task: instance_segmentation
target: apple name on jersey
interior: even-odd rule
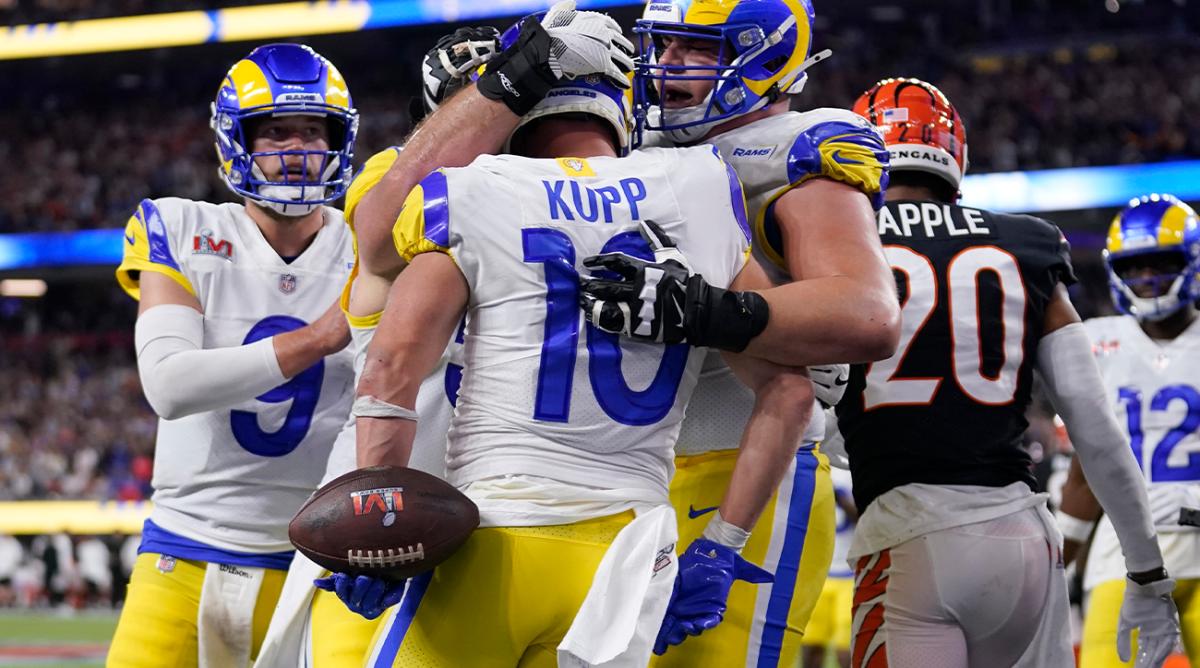
[[[1085,323],[1114,413],[1124,427],[1147,482],[1152,514],[1159,532],[1185,530],[1178,523],[1180,508],[1200,508],[1200,319],[1172,341],[1154,341],[1147,336],[1134,318],[1125,315],[1091,319]]]
[[[654,220],[672,236],[697,270],[716,285],[728,285],[744,264],[750,237],[740,185],[733,173],[710,146],[683,149],[649,149],[625,158],[535,160],[513,156],[484,156],[466,168],[435,171],[410,195],[393,233],[399,254],[406,259],[427,251],[447,254],[456,262],[470,286],[462,384],[450,434],[447,477],[457,486],[499,475],[534,475],[591,487],[641,489],[665,497],[678,425],[705,355],[684,346],[663,346],[616,339],[585,324],[577,304],[577,283],[583,257],[601,252],[618,251],[649,257],[649,251],[637,230],[637,220]]]
[[[286,524],[321,479],[332,443],[347,416],[352,395],[352,352],[345,350],[328,357],[262,396],[229,408],[159,422],[153,484],[155,509],[152,519],[164,529],[215,547],[241,552],[272,552],[290,550]],[[166,275],[196,297],[204,313],[204,348],[239,346],[304,326],[320,317],[337,300],[354,258],[350,234],[338,210],[324,207],[324,225],[305,252],[289,264],[278,256],[240,204],[215,204],[172,198],[142,201],[125,228],[125,255],[116,275],[121,285],[133,298],[140,298],[140,276],[147,271]]]

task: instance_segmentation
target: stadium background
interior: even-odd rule
[[[227,67],[259,42],[305,41],[339,65],[362,116],[356,163],[401,139],[409,129],[421,55],[438,37],[463,22],[507,25],[517,16],[550,3],[537,0],[344,0],[280,4],[252,1],[90,0],[0,0],[0,88],[0,665],[100,665],[136,544],[152,467],[155,419],[141,395],[131,347],[135,305],[118,288],[111,274],[121,250],[119,229],[141,198],[171,196],[217,201],[232,199],[218,180],[207,118],[209,103]],[[815,68],[797,107],[848,106],[857,94],[884,76],[920,76],[941,86],[966,119],[973,176],[964,187],[967,204],[1041,214],[1065,228],[1082,281],[1071,294],[1084,316],[1111,313],[1100,254],[1107,223],[1120,205],[1136,194],[1171,191],[1194,204],[1200,200],[1200,4],[1193,0],[817,0],[816,48],[833,48],[835,58]],[[1044,411],[1036,413],[1028,441],[1042,456],[1042,478],[1064,469],[1066,439]],[[634,2],[581,2],[584,7],[604,7],[628,27],[641,10]]]

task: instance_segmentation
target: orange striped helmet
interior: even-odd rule
[[[968,167],[965,130],[960,116],[945,95],[935,86],[914,78],[891,78],[880,81],[858,98],[852,110],[870,121],[881,130],[890,155],[891,171],[914,170],[929,172],[946,179],[957,189]]]

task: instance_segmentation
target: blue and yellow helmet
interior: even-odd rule
[[[1192,208],[1171,195],[1152,194],[1135,199],[1113,219],[1109,230],[1104,254],[1114,303],[1119,311],[1145,321],[1156,321],[1167,317],[1194,302],[1200,295],[1197,283],[1197,274],[1200,270],[1200,222]],[[1136,291],[1147,286],[1153,289],[1153,296],[1139,296]],[[1137,270],[1143,267],[1152,267],[1151,276]]]
[[[512,137],[524,126],[537,119],[560,114],[585,114],[593,116],[606,123],[612,128],[618,153],[623,156],[628,152],[633,122],[628,91],[620,89],[603,76],[594,74],[569,79],[562,79],[528,112],[520,120],[505,145],[505,151],[509,150]],[[542,19],[545,11],[524,17],[501,34],[499,47],[502,51],[515,44],[525,21]]]
[[[810,0],[650,0],[634,29],[640,40],[634,87],[634,102],[639,133],[643,130],[665,131],[675,143],[689,143],[701,140],[715,125],[762,108],[782,95],[799,93],[806,82],[808,67],[829,55],[828,50],[810,57],[814,11]],[[659,65],[658,57],[665,37],[718,42],[719,46],[716,66]],[[659,90],[670,79],[713,81],[713,89],[701,104],[681,109],[659,109]]]
[[[216,134],[216,149],[221,163],[219,172],[226,185],[236,193],[285,215],[304,215],[322,204],[340,198],[352,180],[352,155],[359,119],[345,81],[334,65],[306,45],[280,43],[258,47],[229,70],[212,106],[211,126]],[[326,118],[329,132],[329,151],[298,150],[254,152],[246,124],[256,118],[281,115],[314,115]],[[268,180],[255,162],[256,157],[284,161],[285,156],[303,156],[306,165],[312,155],[322,160],[315,180],[305,173],[301,180],[289,180],[285,163],[280,182]]]

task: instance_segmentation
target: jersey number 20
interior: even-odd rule
[[[1017,261],[1011,254],[992,245],[966,248],[951,259],[946,272],[952,352],[953,376],[960,389],[973,400],[985,405],[1006,405],[1014,400],[1023,352],[1026,294]],[[913,341],[935,312],[939,296],[938,277],[929,258],[905,246],[887,245],[885,251],[891,267],[907,276],[908,296],[902,307],[902,329],[899,347],[893,357],[871,365],[866,378],[865,410],[894,405],[926,405],[932,402],[944,378],[905,378],[897,375]],[[998,277],[1001,290],[1003,364],[994,376],[984,372],[979,312],[979,276],[986,271]]]

